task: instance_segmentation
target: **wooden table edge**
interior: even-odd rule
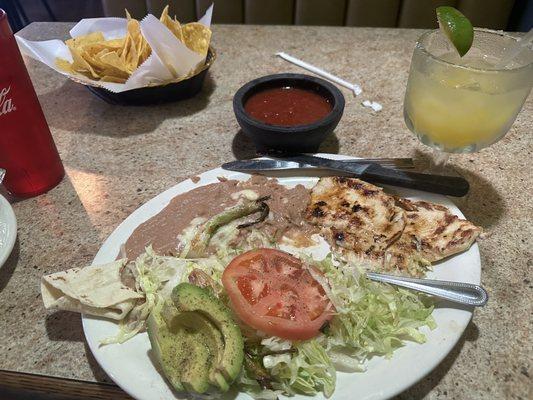
[[[0,370],[0,394],[3,389],[15,394],[17,393],[32,392],[36,395],[41,395],[48,398],[60,397],[61,398],[70,398],[98,400],[108,399],[119,400],[129,400],[133,399],[113,383],[97,382],[58,377],[5,370]]]

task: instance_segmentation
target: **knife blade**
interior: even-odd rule
[[[225,163],[222,166],[223,169],[242,172],[255,172],[268,171],[287,170],[304,168],[317,169],[317,168],[313,166],[292,161],[272,159],[251,159],[249,160],[238,160]]]
[[[308,170],[325,169],[329,170],[329,168],[321,168],[309,164],[283,159],[250,159],[248,160],[238,160],[226,163],[222,165],[222,168],[229,170],[249,172],[274,171],[284,170],[303,169]],[[337,160],[345,165],[354,163],[355,164],[364,164],[373,163],[380,164],[384,162],[390,163],[396,159],[400,164],[391,167],[393,168],[402,169],[410,169],[415,167],[413,160],[411,158],[389,159],[374,159],[349,159]]]
[[[307,164],[340,172],[352,174],[366,181],[409,188],[441,194],[459,197],[466,195],[469,190],[469,183],[463,177],[435,175],[404,171],[390,168],[386,168],[379,165],[370,163],[364,164],[355,163],[345,164],[337,160],[333,160],[305,154],[295,154],[291,155],[283,156],[283,159],[299,163]]]

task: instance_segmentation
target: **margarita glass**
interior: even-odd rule
[[[445,163],[450,153],[468,153],[475,152],[494,143],[503,137],[509,130],[530,92],[533,82],[533,51],[526,46],[504,67],[501,58],[510,47],[516,44],[518,39],[505,33],[482,29],[475,29],[473,45],[462,59],[453,46],[439,30],[424,33],[418,40],[413,54],[404,103],[404,115],[407,126],[425,144],[437,150],[433,162],[438,167]]]

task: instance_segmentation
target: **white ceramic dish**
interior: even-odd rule
[[[440,363],[458,341],[470,320],[472,315],[472,310],[463,308],[448,308],[444,305],[436,308],[433,314],[438,327],[432,331],[423,329],[427,336],[427,343],[421,344],[409,343],[404,347],[396,351],[391,359],[373,358],[368,364],[366,373],[338,373],[337,387],[333,399],[344,399],[374,400],[390,398],[411,386],[421,379]],[[171,390],[164,379],[157,371],[148,355],[150,344],[146,333],[140,334],[122,345],[99,346],[100,340],[115,335],[118,325],[107,320],[83,316],[83,327],[88,344],[96,359],[109,376],[127,393],[138,400],[156,400],[179,399],[179,395]],[[123,221],[107,239],[93,260],[93,264],[104,264],[115,259],[121,246],[137,226],[159,212],[175,196],[199,186],[217,182],[217,177],[223,176],[230,179],[247,180],[250,175],[227,171],[218,168],[199,175],[200,181],[194,184],[190,179],[180,183],[157,196],[139,208]],[[481,267],[478,247],[475,243],[469,250],[436,265],[430,277],[437,279],[468,282],[479,284]],[[395,188],[395,192],[405,197],[425,200],[442,204],[450,208],[456,215],[463,216],[457,207],[447,197],[417,191]],[[318,178],[307,177],[280,177],[280,183],[290,186],[300,183],[311,188]],[[240,393],[236,399],[250,399],[246,394]],[[310,400],[307,396],[295,396],[295,400]],[[346,158],[341,155],[331,158]],[[320,394],[316,399],[323,399]]]
[[[3,265],[11,253],[15,243],[17,234],[17,223],[15,215],[9,202],[0,194],[0,268]]]

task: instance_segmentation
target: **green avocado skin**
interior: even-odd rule
[[[224,341],[224,348],[222,354],[217,358],[216,373],[220,373],[228,383],[232,383],[241,372],[244,356],[244,345],[240,329],[233,320],[229,310],[220,300],[215,297],[208,291],[188,283],[181,283],[174,288],[171,295],[171,299],[179,312],[197,312],[202,314],[212,322],[221,333]]]
[[[244,354],[244,346],[240,329],[234,322],[227,307],[218,299],[206,290],[187,283],[181,283],[174,288],[170,300],[152,311],[147,321],[147,331],[152,347],[152,353],[167,379],[176,391],[205,393],[212,385],[225,392],[241,371]]]

